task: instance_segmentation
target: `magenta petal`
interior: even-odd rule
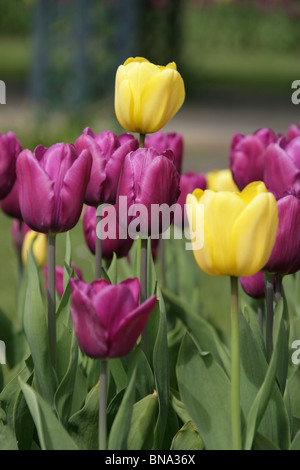
[[[91,156],[88,150],[83,150],[66,174],[60,195],[61,201],[61,213],[58,215],[59,219],[59,231],[67,231],[74,227],[78,221],[82,211],[86,189],[89,179],[92,161]]]
[[[51,227],[53,207],[54,207],[54,194],[53,190],[54,184],[50,179],[33,155],[29,150],[24,150],[19,156],[17,160],[17,175],[19,183],[19,197],[20,207],[23,219],[29,227],[38,232],[48,233]]]
[[[11,190],[6,198],[3,199],[0,204],[3,211],[5,213],[9,216],[20,220],[22,219],[22,215],[20,210],[19,199],[19,187],[18,180],[16,180]]]
[[[154,295],[148,299],[134,310],[130,312],[130,314],[123,318],[121,322],[118,324],[113,336],[110,346],[109,353],[109,357],[121,357],[129,353],[136,343],[138,338],[142,332],[147,322],[148,318],[153,311],[156,305],[156,296]],[[123,341],[125,337],[127,341]]]
[[[270,144],[266,151],[265,158],[265,162],[264,181],[268,189],[274,192],[277,196],[281,196],[288,187],[295,187],[296,192],[299,193],[299,187],[298,189],[300,172],[285,150],[284,150],[277,144]]]

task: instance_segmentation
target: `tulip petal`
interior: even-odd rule
[[[276,201],[274,197],[271,193],[263,193],[256,196],[239,216],[233,226],[231,243],[234,249],[236,257],[236,269],[229,274],[239,276],[250,276],[256,273],[263,268],[269,258],[275,242],[278,223],[278,211]]]
[[[295,165],[295,164],[285,151],[277,144],[270,144],[266,151],[265,158],[265,163],[264,180],[268,189],[274,192],[277,196],[281,196],[287,188],[294,186],[298,195],[300,192],[299,182],[300,175],[300,171]]]
[[[153,295],[123,318],[121,320],[116,326],[110,347],[109,353],[109,357],[121,357],[129,353],[136,343],[145,326],[150,315],[154,309],[156,304],[156,296]],[[126,337],[126,341],[124,341],[124,337]]]
[[[19,183],[19,199],[21,212],[24,220],[29,227],[36,231],[47,233],[51,226],[52,218],[52,214],[54,206],[54,184],[34,156],[29,150],[25,150],[19,154],[17,161],[17,176]]]

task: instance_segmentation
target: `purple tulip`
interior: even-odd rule
[[[77,339],[83,352],[90,357],[104,359],[121,357],[129,353],[135,345],[138,338],[145,326],[148,318],[156,306],[156,296],[149,297],[144,303],[139,305],[140,284],[137,278],[126,280],[117,285],[113,285],[105,280],[101,279],[88,284],[80,280],[70,279],[72,293],[71,300],[71,314]]]
[[[19,185],[18,180],[17,178],[10,192],[0,203],[3,212],[7,215],[16,219],[22,220],[22,216],[19,201]]]
[[[294,273],[300,269],[300,199],[293,194],[287,193],[277,200],[279,223],[275,243],[270,257],[266,265],[262,270],[271,273],[282,275]]]
[[[64,267],[60,266],[56,266],[55,269],[55,278],[56,290],[59,296],[62,297],[64,292],[63,278],[64,276]],[[72,263],[70,267],[74,269],[75,276],[76,275],[79,280],[82,280],[82,273],[80,269],[78,268]],[[44,266],[45,286],[46,290],[48,290],[48,266],[46,265]]]
[[[264,181],[268,190],[272,191],[279,198],[284,192],[290,188],[293,188],[297,196],[300,195],[300,137],[296,137],[290,142],[283,138],[276,143],[270,144],[265,155],[265,164]]]
[[[24,221],[35,231],[46,233],[55,233],[68,231],[74,227],[78,221],[82,210],[85,193],[90,174],[92,160],[89,150],[84,150],[79,155],[73,145],[60,143],[54,145],[48,149],[42,146],[38,146],[33,153],[28,150],[21,152],[17,160],[17,175],[19,183],[19,198],[21,211]]]
[[[265,164],[265,155],[266,149],[270,143],[273,143],[277,140],[276,136],[272,130],[267,128],[263,128],[250,135],[243,135],[239,133],[235,134],[232,140],[230,154],[230,166],[234,180],[240,190],[241,190],[251,182],[256,181],[263,181]]]
[[[180,174],[182,169],[183,149],[184,145],[183,142],[183,138],[181,134],[177,133],[165,133],[160,131],[151,135],[147,134],[145,138],[145,147],[150,148],[148,147],[153,147],[161,154],[166,150],[171,149],[174,154],[174,162],[176,169]]]
[[[90,128],[86,128],[81,136],[76,141],[75,145],[79,153],[84,149],[88,149],[92,156],[92,166],[90,180],[87,187],[85,199],[85,203],[89,205],[96,206],[103,203],[115,204],[116,195],[120,171],[125,157],[129,152],[138,149],[138,142],[133,135],[126,133],[119,136],[110,131],[104,131],[96,136]]]
[[[167,229],[172,222],[174,214],[170,210],[170,215],[165,213],[165,218],[158,210],[159,206],[163,204],[168,208],[175,204],[180,194],[180,176],[173,162],[175,157],[170,149],[161,154],[155,149],[151,147],[149,148],[141,148],[127,155],[124,162],[119,182],[116,205],[118,221],[122,227],[127,227],[132,223],[137,232],[144,236],[156,236]],[[120,197],[125,199],[127,207],[123,207],[123,201]]]
[[[290,141],[294,139],[295,137],[299,137],[300,135],[300,122],[297,123],[299,124],[292,124],[289,128],[287,132],[287,136],[286,137],[288,141]]]
[[[174,224],[179,227],[187,226],[188,221],[187,218],[186,209],[185,211],[186,198],[189,193],[191,193],[197,188],[205,190],[207,186],[206,182],[206,178],[204,173],[199,173],[199,174],[192,172],[188,172],[180,176],[180,190],[181,192],[176,204],[180,205],[181,209],[177,207],[174,216]]]
[[[119,259],[120,258],[127,256],[133,243],[133,239],[129,237],[126,231],[119,226],[116,220],[110,220],[110,215],[107,216],[104,208],[103,213],[103,219],[108,218],[107,223],[110,227],[113,224],[115,232],[116,238],[104,238],[104,229],[106,229],[105,224],[103,225],[102,252],[103,259],[112,259],[114,251]],[[87,206],[85,209],[83,220],[83,229],[86,243],[92,253],[95,254],[96,234],[96,225],[97,227],[96,215],[97,211],[95,207]]]
[[[12,188],[14,184],[16,177],[16,160],[21,150],[21,145],[13,132],[9,132],[6,134],[0,134],[0,199],[4,198],[8,195]]]
[[[249,296],[256,299],[264,299],[265,297],[265,289],[264,276],[263,274],[260,270],[259,272],[251,276],[245,277],[241,277],[239,278],[241,286],[248,296]]]

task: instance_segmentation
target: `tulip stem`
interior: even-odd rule
[[[102,269],[101,271],[102,265],[102,241],[101,237],[98,237],[97,232],[98,224],[101,223],[102,216],[99,212],[99,207],[97,208],[96,223],[96,233],[95,254],[95,279],[98,279],[102,277]]]
[[[283,291],[282,280],[282,276],[276,276],[276,287],[275,298],[277,305],[283,297]]]
[[[20,292],[23,276],[23,269],[22,250],[22,220],[18,220],[17,243],[17,251],[18,271],[18,292]]]
[[[165,239],[163,238],[163,234],[161,234],[159,242],[160,243],[159,248],[159,257],[161,273],[161,283],[162,287],[165,287],[166,283],[166,260],[165,243]]]
[[[241,427],[240,397],[240,368],[239,345],[239,312],[238,289],[238,278],[231,275],[231,334],[232,356],[231,362],[232,362],[231,386],[232,422],[232,428],[233,446],[234,450],[242,450]]]
[[[273,322],[274,312],[273,308],[274,290],[274,276],[266,274],[265,276],[266,294],[266,359],[269,364],[271,357],[273,349]]]
[[[55,268],[55,246],[56,234],[49,234],[48,237],[48,302],[48,334],[50,351],[51,361],[54,368],[56,369],[56,291]]]
[[[99,402],[99,450],[106,450],[107,446],[107,360],[103,359],[105,360],[101,360],[100,373],[100,381]]]
[[[140,148],[144,148],[145,144],[145,134],[140,133]]]
[[[143,303],[147,298],[147,268],[148,246],[148,238],[141,238],[141,245],[140,268],[140,303]],[[147,323],[142,333],[142,342],[144,353],[149,360],[149,339],[148,328]]]
[[[259,300],[261,301],[258,301],[258,306],[257,310],[258,316],[258,322],[260,329],[260,330],[263,335],[263,301]]]

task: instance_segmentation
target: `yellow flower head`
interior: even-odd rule
[[[216,191],[232,191],[237,192],[239,190],[235,183],[233,179],[231,169],[224,169],[222,170],[218,170],[212,171],[206,174],[207,188]]]
[[[32,245],[32,251],[38,267],[42,267],[46,264],[47,258],[47,246],[48,248],[47,236],[46,234],[40,233],[30,230],[25,235],[22,247],[22,256],[23,264],[26,265],[27,263],[27,254],[30,250]]]
[[[165,66],[160,66],[150,63],[147,59],[140,57],[126,59],[124,64],[119,66],[117,70],[115,84],[115,112],[118,120],[122,127],[129,131],[143,134],[156,132],[168,123],[180,108],[184,102],[185,96],[185,91],[183,79],[177,70],[176,64],[172,62]]]
[[[197,226],[203,228],[204,243],[202,249],[195,249],[196,244],[192,241],[195,259],[202,270],[211,275],[250,276],[262,269],[268,260],[275,242],[278,224],[278,213],[277,204],[274,196],[268,192],[263,182],[252,182],[241,192],[230,192],[223,191],[217,192],[210,190],[203,191],[198,189],[187,196],[187,210],[189,222],[191,229]],[[197,211],[198,204],[203,205],[203,211]],[[196,217],[201,217],[200,224]]]

